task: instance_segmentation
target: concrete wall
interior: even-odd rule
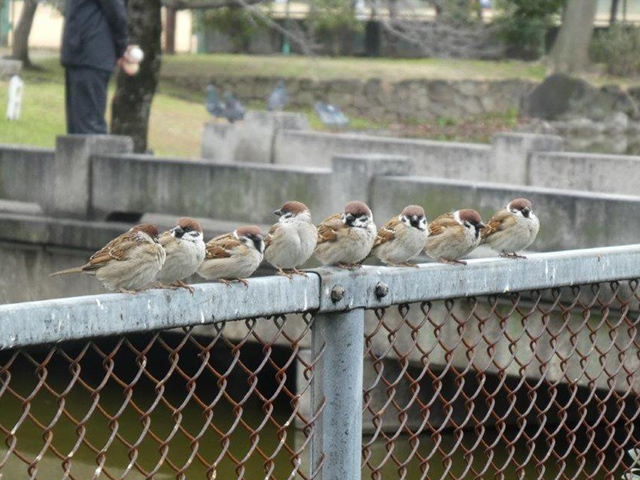
[[[53,163],[54,155],[54,150],[25,146],[0,145],[0,199],[7,199],[28,202],[40,203],[44,201],[45,191],[48,186],[46,179],[51,177],[50,169]]]
[[[407,156],[415,160],[416,175],[475,180],[486,179],[490,168],[490,147],[486,145],[390,138],[355,134],[336,134],[313,132],[303,132],[284,130],[275,139],[273,162],[278,164],[318,166],[329,166],[334,156],[348,154],[386,154]]]
[[[634,195],[640,195],[640,157],[636,156],[554,152],[552,153],[535,153],[530,157],[528,178],[530,185],[576,190]]]
[[[470,116],[504,112],[518,108],[522,99],[536,86],[535,82],[517,79],[499,80],[454,80],[416,79],[400,81],[393,83],[374,78],[366,80],[352,79],[318,80],[303,78],[299,79],[286,79],[286,87],[293,107],[308,108],[319,100],[337,104],[348,114],[394,121],[399,119],[412,120],[418,119],[431,120],[438,118],[466,118]],[[195,92],[204,92],[207,85],[212,84],[220,91],[232,91],[245,102],[256,101],[266,102],[277,83],[278,77],[202,75],[198,76],[189,71],[181,71],[169,64],[163,70],[161,77]]]
[[[330,212],[330,184],[331,171],[327,169],[306,169],[283,166],[252,164],[214,164],[185,160],[149,157],[143,155],[97,156],[93,162],[92,177],[93,189],[92,198],[94,215],[102,218],[113,212],[153,212],[177,215],[197,216],[242,222],[272,223],[274,218],[271,212],[289,199],[297,199],[313,207],[316,214],[320,216]]]
[[[380,223],[397,214],[405,205],[418,204],[424,207],[430,221],[440,214],[463,208],[476,208],[485,220],[515,197],[526,197],[532,201],[535,212],[542,222],[537,241],[529,249],[536,251],[548,251],[632,244],[637,243],[640,238],[640,198],[630,196],[576,192],[535,187],[526,187],[479,183],[471,185],[465,182],[429,178],[377,177],[372,182],[371,207]]]

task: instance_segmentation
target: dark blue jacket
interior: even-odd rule
[[[65,21],[62,44],[61,61],[65,67],[89,67],[112,72],[115,67],[116,60],[123,56],[128,43],[126,8],[123,0],[68,0],[65,10]]]

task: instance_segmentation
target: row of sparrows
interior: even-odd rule
[[[239,281],[247,285],[246,279],[255,272],[264,258],[283,275],[306,274],[298,270],[314,253],[319,263],[349,269],[358,268],[367,257],[374,256],[389,266],[414,266],[407,262],[422,252],[439,262],[465,264],[462,258],[484,242],[505,257],[522,258],[518,252],[527,248],[535,239],[539,229],[539,221],[532,210],[531,201],[516,198],[484,224],[477,210],[465,209],[442,215],[428,224],[423,207],[409,205],[377,231],[370,208],[361,201],[348,202],[343,213],[337,213],[327,218],[317,227],[313,224],[310,211],[302,202],[290,201],[274,212],[279,218],[265,237],[258,226],[243,226],[230,233],[216,237],[205,244],[201,225],[194,219],[182,218],[174,228],[159,235],[156,227],[149,224],[138,225],[113,240],[92,256],[84,266],[61,271],[50,276],[74,273],[84,273],[96,276],[109,291],[135,292],[157,281],[158,286],[193,289],[182,281],[196,273],[205,279],[224,282]]]

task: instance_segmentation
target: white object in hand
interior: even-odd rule
[[[24,87],[24,82],[18,75],[14,75],[9,82],[8,97],[6,116],[8,120],[16,120],[20,118],[21,110],[21,104]]]
[[[130,63],[141,63],[144,58],[144,53],[140,47],[136,46],[132,46],[129,51],[127,56]]]

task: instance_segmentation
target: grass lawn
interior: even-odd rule
[[[53,147],[55,143],[55,136],[65,134],[64,73],[56,58],[37,61],[44,71],[25,71],[22,76],[25,81],[21,120],[9,122],[4,115],[0,116],[0,143],[11,144],[27,144],[44,147]],[[160,91],[155,97],[152,109],[149,145],[159,155],[173,155],[183,157],[199,157],[202,131],[204,122],[208,119],[208,115],[202,103],[185,92],[181,95],[172,88],[168,88],[166,93],[161,85]],[[4,109],[6,104],[8,81],[0,81],[0,105]],[[114,90],[112,85],[110,97]],[[110,118],[109,111],[106,119]]]
[[[308,78],[317,80],[340,79],[359,79],[380,78],[390,81],[420,78],[449,79],[493,79],[522,78],[541,81],[546,75],[546,66],[540,63],[529,63],[518,61],[490,61],[447,59],[388,59],[308,57],[300,56],[256,56],[217,54],[215,55],[181,55],[165,58],[163,73],[170,75],[207,75],[270,76],[286,78]]]

